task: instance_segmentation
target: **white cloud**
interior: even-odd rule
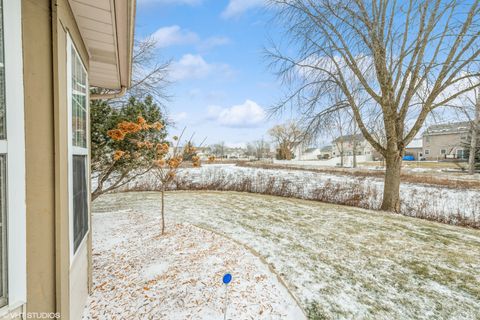
[[[171,76],[174,80],[193,79],[197,79],[202,78],[208,76],[212,72],[213,66],[209,64],[199,55],[185,54],[179,61],[175,61],[171,64],[170,68],[170,72]]]
[[[159,4],[162,5],[198,5],[202,3],[204,1],[200,0],[137,0],[138,4],[141,5]]]
[[[177,25],[172,25],[174,26],[163,27],[157,30],[152,34],[152,38],[157,42],[157,47],[163,48],[175,45],[193,44],[198,42],[200,40],[197,34],[193,32],[183,29]]]
[[[264,121],[266,117],[266,113],[264,109],[255,102],[251,100],[247,100],[242,104],[233,106],[229,108],[224,108],[217,106],[208,106],[208,119],[213,120],[217,122],[221,125],[229,127],[253,127],[260,124]]]
[[[210,75],[214,74],[218,77],[219,76],[228,77],[232,75],[232,71],[229,65],[225,64],[214,64],[206,62],[201,55],[185,54],[180,60],[172,62],[170,69],[170,75],[173,80],[200,79],[204,78]]]
[[[237,17],[242,14],[248,10],[258,7],[264,6],[267,2],[264,0],[230,0],[228,5],[226,9],[222,12],[221,16],[226,19],[230,18]]]
[[[224,36],[215,36],[209,37],[205,39],[201,39],[198,34],[187,29],[184,29],[177,25],[162,27],[156,30],[151,36],[157,43],[158,48],[163,48],[172,46],[177,45],[195,45],[199,50],[204,51],[211,49],[215,47],[225,45],[231,42],[229,38]]]

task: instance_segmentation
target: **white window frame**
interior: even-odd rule
[[[72,265],[78,253],[86,243],[91,227],[90,214],[87,215],[88,227],[86,234],[75,252],[74,247],[74,228],[73,205],[73,155],[82,155],[86,156],[86,166],[87,178],[88,180],[89,164],[90,137],[89,130],[90,123],[89,114],[89,94],[88,73],[69,33],[67,33],[67,44],[66,48],[67,52],[67,106],[68,110],[67,114],[68,120],[68,183],[69,205],[69,236],[70,258],[70,265]],[[86,74],[86,99],[87,103],[86,128],[86,148],[73,146],[72,117],[72,63],[73,59],[72,54],[72,47],[80,59],[83,69]],[[87,212],[90,212],[90,184],[87,180],[88,195],[87,204],[89,208]]]
[[[25,151],[24,106],[23,65],[21,9],[21,1],[15,0],[3,0],[4,44],[5,78],[6,122],[7,140],[0,141],[0,153],[7,154],[6,182],[7,226],[7,305],[0,309],[0,318],[26,303],[27,296],[26,271],[26,238]]]

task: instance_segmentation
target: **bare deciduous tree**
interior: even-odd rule
[[[457,97],[479,86],[479,84],[468,85],[458,90],[450,90],[466,79],[479,74],[462,72],[480,56],[479,41],[479,1],[445,0],[411,0],[405,1],[383,0],[268,0],[278,13],[278,20],[286,29],[287,51],[279,44],[268,50],[268,55],[272,60],[272,66],[293,92],[277,106],[277,110],[294,105],[318,118],[336,110],[339,106],[329,105],[325,98],[327,93],[338,87],[353,114],[363,136],[386,160],[386,169],[382,209],[399,212],[400,206],[400,175],[402,160],[406,145],[416,136],[428,115],[435,109],[444,106]],[[368,123],[375,118],[381,119],[386,142],[382,142],[375,137]],[[360,84],[360,94],[369,96],[370,102],[361,108],[355,95],[358,88]]]
[[[298,144],[304,140],[304,135],[302,131],[295,122],[289,122],[284,124],[275,126],[270,129],[268,133],[273,139],[277,147],[277,158],[284,160],[291,160],[293,157],[293,150]]]
[[[345,117],[344,110],[339,110],[336,112],[332,112],[333,117],[329,117],[332,121],[334,127],[331,131],[334,135],[333,140],[337,149],[340,153],[340,166],[343,167],[345,166],[345,141],[347,123],[348,119]]]
[[[263,158],[267,155],[270,150],[270,145],[265,141],[263,137],[259,140],[257,140],[253,142],[253,146],[255,151],[255,157],[259,160]]]
[[[180,166],[184,161],[183,155],[189,155],[196,152],[196,149],[193,145],[191,139],[185,142],[184,146],[180,147],[179,143],[183,136],[185,130],[184,128],[179,137],[173,137],[173,141],[169,143],[157,144],[155,147],[155,160],[153,160],[153,169],[152,171],[157,180],[161,183],[161,187],[160,191],[161,195],[161,234],[165,234],[165,193],[167,189],[174,181]],[[200,158],[195,154],[189,159],[194,167],[200,167]]]
[[[212,151],[213,155],[215,155],[215,156],[223,159],[225,157],[225,153],[226,149],[225,142],[221,141],[223,142],[220,142],[211,146],[210,147]]]
[[[254,144],[254,142],[250,143],[247,143],[246,146],[246,155],[250,157],[256,157],[256,148]]]
[[[159,57],[157,51],[157,41],[153,38],[145,38],[140,40],[136,40],[132,60],[132,76],[131,85],[124,96],[107,100],[108,104],[114,106],[124,105],[132,96],[139,100],[144,100],[147,96],[151,96],[156,104],[163,106],[165,102],[170,98],[166,90],[170,83],[168,79],[168,69],[171,61],[167,61],[159,63]],[[112,90],[97,88],[95,93],[106,94],[112,93]]]

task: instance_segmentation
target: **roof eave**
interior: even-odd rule
[[[134,32],[136,8],[136,0],[69,0],[74,15],[80,32],[89,55],[89,82],[91,86],[115,90],[122,90],[131,86],[132,78],[132,64],[134,40]]]
[[[124,1],[126,0],[115,0],[115,11],[117,26],[117,37],[119,69],[120,81],[121,87],[125,87],[127,88],[131,86],[132,76],[133,60],[134,32],[136,9],[136,0]]]

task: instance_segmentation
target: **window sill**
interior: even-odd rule
[[[79,252],[81,252],[87,244],[88,238],[89,238],[90,230],[88,230],[85,235],[83,239],[77,249],[75,253],[71,256],[70,267],[70,269],[77,259],[78,255],[79,257]]]
[[[21,301],[23,302],[18,302],[7,305],[1,308],[0,309],[0,320],[4,320],[9,319],[9,320],[14,319],[22,319],[22,317],[18,317],[24,310],[25,302]]]

